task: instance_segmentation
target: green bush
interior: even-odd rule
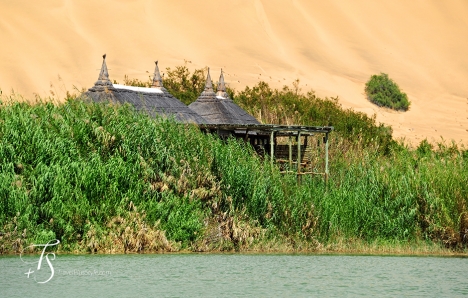
[[[251,114],[257,116],[262,123],[267,123],[291,125],[328,126],[334,126],[334,135],[351,143],[366,146],[373,144],[378,144],[380,152],[387,153],[392,143],[392,131],[391,127],[376,123],[375,115],[371,117],[361,112],[357,112],[351,109],[344,109],[339,102],[338,98],[318,98],[313,91],[306,92],[306,94],[299,92],[298,85],[299,81],[295,81],[292,88],[285,85],[281,90],[273,89],[265,82],[260,82],[252,88],[247,87],[242,91],[236,93],[233,100]]]
[[[191,74],[189,70],[186,65],[182,66],[178,66],[174,69],[167,68],[166,73],[164,77],[164,85],[167,90],[175,97],[187,105],[195,101],[204,89],[206,78],[206,69],[197,69]]]
[[[366,84],[365,91],[370,101],[380,106],[388,107],[395,110],[399,110],[406,111],[409,109],[410,103],[408,100],[407,95],[401,91],[398,85],[384,73],[379,74],[381,75],[375,75],[371,76],[370,80]]]
[[[201,133],[197,127],[149,117],[136,112],[130,105],[98,104],[71,98],[59,105],[43,102],[34,105],[9,101],[0,105],[0,254],[14,252],[33,243],[41,243],[56,238],[60,240],[63,251],[132,252],[186,249],[196,250],[225,249],[255,249],[256,241],[287,243],[300,250],[306,243],[327,245],[343,241],[434,241],[448,247],[466,249],[468,242],[468,150],[455,144],[431,144],[424,139],[415,150],[392,140],[390,128],[376,124],[375,118],[350,110],[343,110],[336,99],[320,99],[312,92],[300,94],[297,81],[292,88],[272,89],[263,81],[232,96],[237,103],[266,122],[312,125],[333,125],[336,129],[330,136],[330,176],[327,186],[321,176],[303,176],[299,185],[295,175],[281,175],[277,167],[254,153],[252,148],[235,139],[221,140],[215,135]],[[317,146],[310,155],[319,171],[323,164],[323,153]],[[181,89],[193,101],[194,89]],[[176,79],[179,75],[170,73],[169,77]]]

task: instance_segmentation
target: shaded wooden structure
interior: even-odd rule
[[[283,173],[295,173],[299,176],[307,174],[323,175],[328,181],[329,171],[329,161],[328,157],[329,141],[329,134],[335,129],[331,126],[296,126],[265,124],[199,124],[200,129],[211,133],[230,132],[232,136],[243,139],[245,141],[250,143],[260,155],[268,156],[273,164],[275,162],[285,163],[289,166],[281,172]],[[306,147],[308,146],[308,138],[318,134],[323,135],[324,153],[324,172],[303,171],[303,167],[307,166],[307,161],[304,160]],[[288,141],[287,144],[278,144],[277,139],[281,137],[287,137]],[[293,139],[297,143],[293,147]],[[297,167],[293,170],[293,165]]]
[[[323,175],[327,181],[329,175],[328,158],[329,135],[334,129],[330,126],[307,126],[262,124],[231,100],[227,94],[222,69],[216,92],[214,92],[209,69],[204,90],[195,102],[187,106],[173,96],[164,88],[156,60],[153,81],[151,88],[136,87],[114,84],[110,81],[104,54],[99,77],[94,86],[83,94],[96,102],[111,101],[123,104],[127,103],[133,105],[136,110],[147,112],[152,116],[173,117],[177,122],[197,124],[202,131],[218,134],[221,138],[235,137],[251,144],[258,154],[270,159],[271,163],[278,162],[283,173],[295,173],[300,177],[306,174],[316,174]],[[318,135],[323,136],[324,154],[324,171],[318,172],[308,168],[308,162],[305,158],[305,152],[309,145],[309,138]],[[285,137],[287,141],[282,143],[277,140]]]
[[[328,177],[328,140],[329,134],[333,129],[333,127],[304,126],[290,126],[282,125],[262,124],[256,119],[232,101],[227,94],[222,69],[220,76],[216,94],[213,90],[209,69],[204,91],[196,101],[188,106],[195,111],[207,121],[203,124],[198,125],[204,131],[218,134],[221,138],[232,137],[242,139],[246,142],[250,143],[260,155],[264,156],[268,155],[272,163],[275,162],[287,165],[282,167],[282,173],[296,173],[300,176],[306,174],[317,174],[324,175],[326,180]],[[306,170],[308,162],[305,158],[305,152],[308,145],[308,138],[318,134],[323,134],[325,153],[324,152],[325,163],[323,172],[315,172],[310,170]],[[287,144],[280,144],[277,139],[287,137]]]
[[[94,86],[83,94],[97,102],[105,102],[109,101],[123,104],[127,103],[132,105],[136,110],[145,112],[151,115],[152,117],[159,116],[167,118],[173,117],[176,121],[184,123],[192,123],[197,124],[206,122],[202,117],[192,110],[179,100],[174,97],[165,89],[160,75],[157,60],[154,73],[152,88],[135,87],[113,84],[109,78],[106,62],[106,55],[104,55],[101,69],[99,77]]]

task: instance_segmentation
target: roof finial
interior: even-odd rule
[[[101,57],[103,57],[103,61],[101,69],[98,80],[96,81],[95,86],[106,87],[113,87],[112,82],[110,81],[107,67],[105,59],[106,59],[106,54],[105,54]]]
[[[109,78],[107,66],[105,60],[106,58],[106,54],[104,54],[103,57],[103,61],[100,73],[98,80],[109,80]]]
[[[204,92],[214,92],[213,89],[213,87],[210,75],[209,67],[208,66],[208,71],[205,87]]]
[[[226,88],[224,80],[223,72],[221,68],[221,72],[217,88],[217,96],[220,96],[226,98],[228,97],[228,94],[226,92]]]
[[[163,86],[163,82],[161,77],[160,74],[158,66],[158,61],[155,61],[155,69],[154,74],[152,87],[158,88],[162,88]]]

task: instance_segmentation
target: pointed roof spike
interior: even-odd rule
[[[106,54],[104,54],[103,57],[103,61],[101,69],[98,80],[109,80],[109,78],[107,66],[105,61],[106,57]]]
[[[221,68],[221,72],[217,88],[218,93],[219,92],[226,92],[226,89],[224,79],[223,72]]]
[[[154,74],[152,87],[158,88],[162,88],[163,86],[163,82],[160,73],[158,65],[158,61],[155,61],[155,69]]]
[[[213,87],[210,75],[210,70],[208,66],[208,71],[205,87],[204,92],[214,92],[213,89]]]
[[[217,91],[216,96],[219,97],[226,99],[230,97],[229,96],[226,91],[226,85],[225,87],[224,77],[222,69],[221,68],[221,72],[217,88]]]
[[[95,84],[96,87],[102,87],[113,88],[112,82],[110,81],[107,67],[105,59],[106,59],[106,54],[105,54],[101,57],[103,57],[103,61],[102,65],[98,79]]]

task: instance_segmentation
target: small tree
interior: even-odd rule
[[[200,69],[195,69],[193,73],[191,73],[187,66],[187,60],[184,66],[178,66],[174,69],[166,68],[166,76],[164,76],[163,81],[164,87],[175,97],[187,105],[195,101],[202,92],[204,90],[206,78],[206,68]]]
[[[389,78],[387,74],[383,73],[379,75],[372,75],[370,79],[366,84],[365,91],[368,99],[379,106],[384,106],[396,110],[408,111],[410,103],[406,94],[400,91],[399,87],[393,80]]]

